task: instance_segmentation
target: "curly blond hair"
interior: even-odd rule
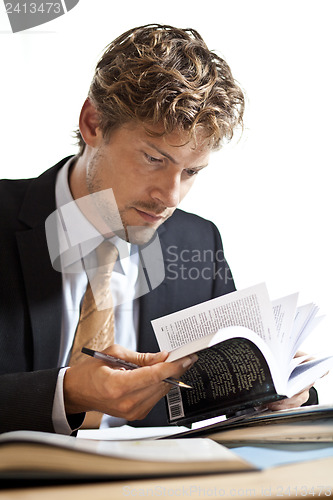
[[[144,123],[149,133],[149,124],[153,125],[162,124],[166,135],[174,130],[187,131],[191,139],[198,128],[203,129],[209,138],[212,150],[219,148],[223,140],[232,138],[235,127],[242,124],[244,105],[244,94],[234,79],[227,63],[220,57],[208,49],[200,34],[193,29],[179,29],[171,26],[154,24],[137,27],[126,32],[109,44],[97,65],[88,95],[98,112],[103,135],[106,139],[112,130],[129,121],[139,121]],[[77,132],[81,154],[86,146],[78,130]]]

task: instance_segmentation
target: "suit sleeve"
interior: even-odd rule
[[[54,398],[54,394],[58,378],[59,368],[44,370],[22,373],[5,374],[0,376],[0,433],[18,430],[27,430],[47,432],[55,432],[52,420],[52,413]],[[68,416],[68,422],[74,433],[79,428],[83,421],[85,414],[81,413],[80,414]]]
[[[50,432],[54,432],[52,421],[52,412],[54,393],[57,381],[58,373],[59,369],[44,370],[22,373],[5,374],[0,376],[0,432],[5,432],[17,430],[30,430]]]

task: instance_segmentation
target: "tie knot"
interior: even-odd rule
[[[118,257],[118,250],[116,246],[112,243],[106,240],[105,239],[96,249],[97,261],[98,265],[98,269],[102,272],[112,272],[115,263]]]

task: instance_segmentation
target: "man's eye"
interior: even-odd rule
[[[190,169],[186,169],[185,171],[188,176],[191,177],[198,174],[199,171],[197,170]]]
[[[162,161],[161,159],[157,158],[145,153],[145,155],[147,159],[150,163],[158,163]]]

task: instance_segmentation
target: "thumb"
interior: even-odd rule
[[[157,363],[163,362],[167,359],[168,355],[168,351],[160,351],[162,352],[154,353],[135,353],[137,358],[135,362],[140,366],[148,366],[153,365]]]
[[[155,353],[141,353],[130,350],[116,344],[111,345],[102,352],[104,352],[128,362],[135,364],[139,366],[147,366],[162,362],[166,360],[169,354],[167,351],[163,351]]]

